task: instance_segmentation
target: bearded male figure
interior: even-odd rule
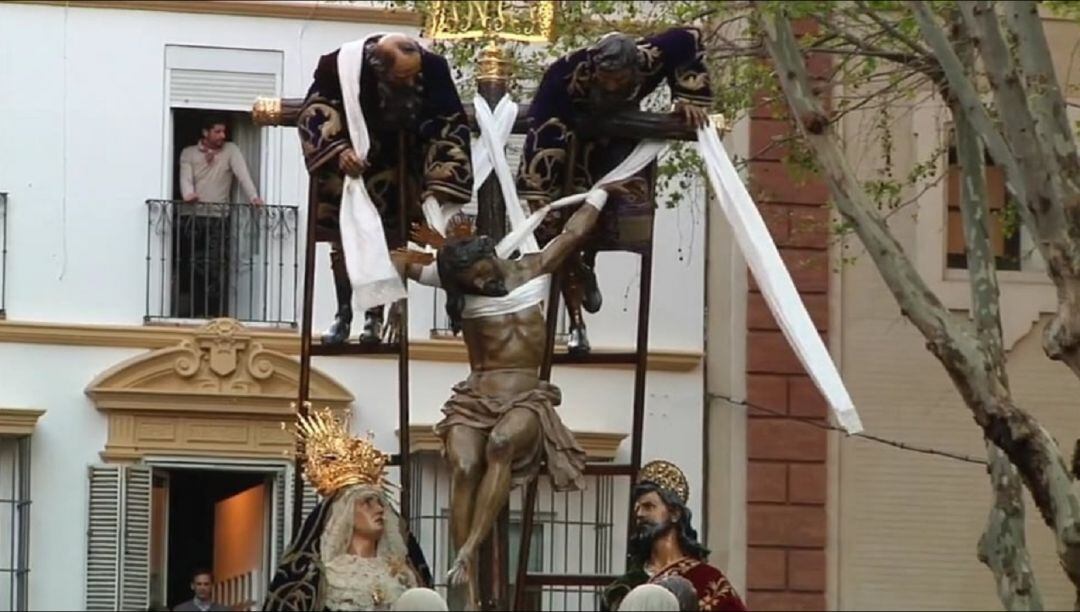
[[[640,40],[618,33],[608,34],[591,47],[571,52],[548,67],[529,107],[530,128],[527,132],[517,182],[519,194],[534,209],[567,194],[586,191],[628,156],[638,142],[625,138],[597,138],[587,132],[594,119],[622,110],[639,109],[642,100],[667,81],[675,107],[695,129],[705,124],[711,95],[698,29],[676,28]],[[590,351],[582,310],[596,313],[603,302],[594,273],[596,253],[600,250],[644,251],[652,242],[653,203],[651,168],[644,168],[622,194],[614,197],[587,241],[566,265],[562,289],[570,320],[570,352]],[[536,232],[540,245],[556,236],[568,216],[557,212]]]
[[[554,409],[561,403],[560,389],[539,377],[547,333],[542,303],[548,297],[551,275],[578,248],[601,214],[610,191],[618,192],[618,187],[610,186],[590,192],[559,234],[542,250],[513,260],[498,258],[494,241],[488,236],[452,237],[439,245],[436,262],[423,266],[431,256],[402,250],[395,253],[397,264],[411,279],[444,288],[447,294],[447,310],[453,326],[461,331],[469,354],[471,375],[453,388],[454,393],[442,410],[444,417],[435,427],[453,471],[450,526],[457,555],[449,575],[453,584],[468,583],[470,601],[475,604],[476,568],[475,555],[509,498],[510,489],[536,476],[542,463],[546,465],[554,490],[581,490],[586,455]],[[419,242],[432,243],[433,231],[417,238]]]
[[[696,591],[699,611],[743,611],[747,609],[730,583],[720,570],[706,562],[709,551],[697,540],[697,533],[691,523],[691,513],[687,506],[689,487],[685,476],[679,468],[670,462],[658,460],[642,466],[633,494],[636,526],[628,546],[627,572],[603,592],[603,610],[616,611],[623,598],[635,587],[642,584],[663,584],[666,579],[679,575],[689,581]]]
[[[331,261],[338,307],[333,324],[322,338],[324,345],[345,343],[351,334],[353,290],[343,250],[340,222],[342,197],[345,177],[361,178],[382,222],[382,232],[389,247],[402,246],[398,198],[403,190],[410,220],[421,218],[421,201],[426,215],[438,214],[439,207],[465,204],[470,200],[473,182],[470,150],[471,132],[447,63],[444,57],[423,49],[417,40],[399,33],[369,37],[360,51],[354,46],[345,46],[320,58],[313,83],[305,99],[297,123],[306,165],[317,186],[317,241],[331,242]],[[350,134],[357,126],[350,124],[339,68],[341,53],[362,53],[359,81],[359,106],[371,144],[366,156],[362,159]],[[366,311],[362,342],[379,342],[382,319],[382,306]],[[399,156],[404,146],[405,184],[399,184]]]

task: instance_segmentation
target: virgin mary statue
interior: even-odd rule
[[[272,581],[262,609],[273,611],[356,610],[390,610],[394,602],[410,588],[429,586],[431,577],[419,547],[409,534],[393,505],[384,476],[388,457],[374,448],[370,441],[348,437],[343,425],[327,409],[300,421],[298,436],[304,437],[306,478],[324,497],[304,522],[302,529],[283,556]]]

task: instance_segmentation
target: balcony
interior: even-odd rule
[[[6,278],[7,232],[7,210],[8,194],[4,192],[0,192],[0,319],[5,318]]]
[[[147,200],[146,323],[182,323],[220,317],[231,317],[246,323],[295,327],[298,313],[297,291],[299,275],[298,207],[223,203],[189,203],[171,200]]]

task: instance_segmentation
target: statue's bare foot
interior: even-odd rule
[[[459,552],[448,573],[447,577],[448,583],[452,586],[467,585],[467,610],[479,610],[479,602],[477,597],[475,579],[473,575],[473,567],[472,554],[469,549],[464,549]]]
[[[471,555],[468,550],[462,550],[457,555],[447,575],[447,579],[450,585],[458,586],[468,583],[470,577]]]

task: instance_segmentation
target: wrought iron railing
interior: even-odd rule
[[[298,207],[290,206],[208,203],[191,203],[169,200],[147,200],[148,213],[146,269],[146,322],[231,317],[245,322],[295,326],[298,312],[297,295],[299,268]]]
[[[8,194],[4,192],[0,192],[0,319],[4,318],[5,312],[6,286],[6,267],[7,245],[7,222]]]
[[[624,504],[629,498],[629,483],[627,479],[603,474],[587,474],[585,490],[573,492],[555,492],[543,476],[537,496],[528,562],[529,573],[542,575],[563,574],[603,575],[621,573],[625,554],[626,515]],[[449,534],[450,471],[436,453],[416,453],[411,456],[414,486],[410,489],[412,513],[409,526],[424,550],[435,580],[435,589],[453,601],[456,597],[444,580],[455,555]],[[547,585],[527,588],[524,610],[573,612],[599,609],[599,588],[588,586]],[[520,520],[525,496],[522,488],[519,494],[511,495],[509,534],[509,575],[512,584],[517,574],[518,551],[521,537]]]

